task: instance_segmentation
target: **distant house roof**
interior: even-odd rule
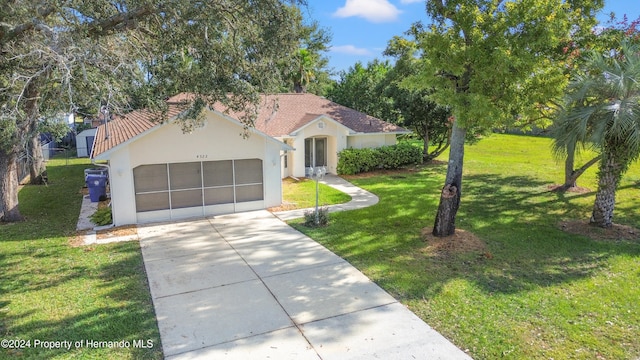
[[[270,95],[262,95],[259,106],[258,116],[255,122],[255,128],[261,132],[272,137],[284,137],[289,136],[297,130],[322,116],[326,116],[350,129],[355,133],[410,133],[406,129],[341,105],[319,96],[306,93],[299,94],[289,93]],[[108,122],[108,128],[102,125],[97,129],[92,158],[158,125],[157,114],[146,110],[136,110],[125,115],[119,116]],[[167,99],[168,111],[164,120],[170,120],[185,110],[185,104],[194,98],[192,94],[182,93]],[[225,106],[217,102],[212,108],[216,111],[227,114],[232,118],[238,119],[243,114],[226,111]]]

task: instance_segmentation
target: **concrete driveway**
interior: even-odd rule
[[[470,359],[467,355],[448,341],[347,262],[306,236],[290,227],[266,210],[183,222],[141,225],[138,230],[146,269],[161,336],[164,355],[168,359]]]

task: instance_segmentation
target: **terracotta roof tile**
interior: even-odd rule
[[[115,116],[106,126],[103,124],[98,127],[96,133],[93,147],[91,157],[95,157],[110,149],[127,141],[159,124],[160,114],[146,110],[137,110],[121,116]],[[170,104],[165,119],[169,119],[177,115],[185,109],[181,106]]]
[[[255,128],[272,137],[282,137],[290,134],[323,115],[332,119],[357,133],[403,133],[409,131],[403,128],[341,105],[324,98],[311,94],[288,94],[263,95],[261,100],[259,113],[255,123]],[[101,125],[97,131],[92,156],[92,158],[150,129],[158,124],[154,119],[157,115],[147,110],[137,110],[123,116],[119,116],[108,123],[108,136],[105,126]],[[193,99],[193,94],[182,93],[168,99],[169,107],[167,120],[177,115],[184,109],[183,104]],[[224,113],[226,109],[221,103],[213,104],[214,109]],[[229,112],[229,116],[238,119],[242,114]]]

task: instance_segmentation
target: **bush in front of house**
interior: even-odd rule
[[[99,226],[102,226],[107,225],[112,223],[112,212],[110,207],[102,207],[97,210],[90,218],[92,222]]]
[[[422,163],[422,152],[420,148],[412,145],[409,143],[403,142],[395,145],[376,148],[352,149],[354,148],[345,149],[338,153],[338,159],[337,173],[340,175],[349,175],[381,169],[396,169],[406,165]]]
[[[315,210],[306,210],[304,213],[304,221],[303,225],[309,227],[324,226],[328,225],[329,219],[329,212],[328,207],[319,207],[318,210],[318,224],[316,224],[316,215]]]

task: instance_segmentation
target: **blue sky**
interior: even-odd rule
[[[425,0],[308,0],[308,9],[304,10],[306,17],[317,20],[324,27],[329,29],[333,33],[332,48],[327,54],[330,60],[329,66],[336,71],[346,70],[358,61],[366,63],[376,58],[382,59],[382,52],[385,48],[388,41],[395,35],[402,35],[416,21],[428,21],[425,11]],[[605,0],[605,7],[599,16],[601,20],[608,20],[608,13],[615,12],[620,19],[625,13],[631,21],[640,15],[640,0]]]

